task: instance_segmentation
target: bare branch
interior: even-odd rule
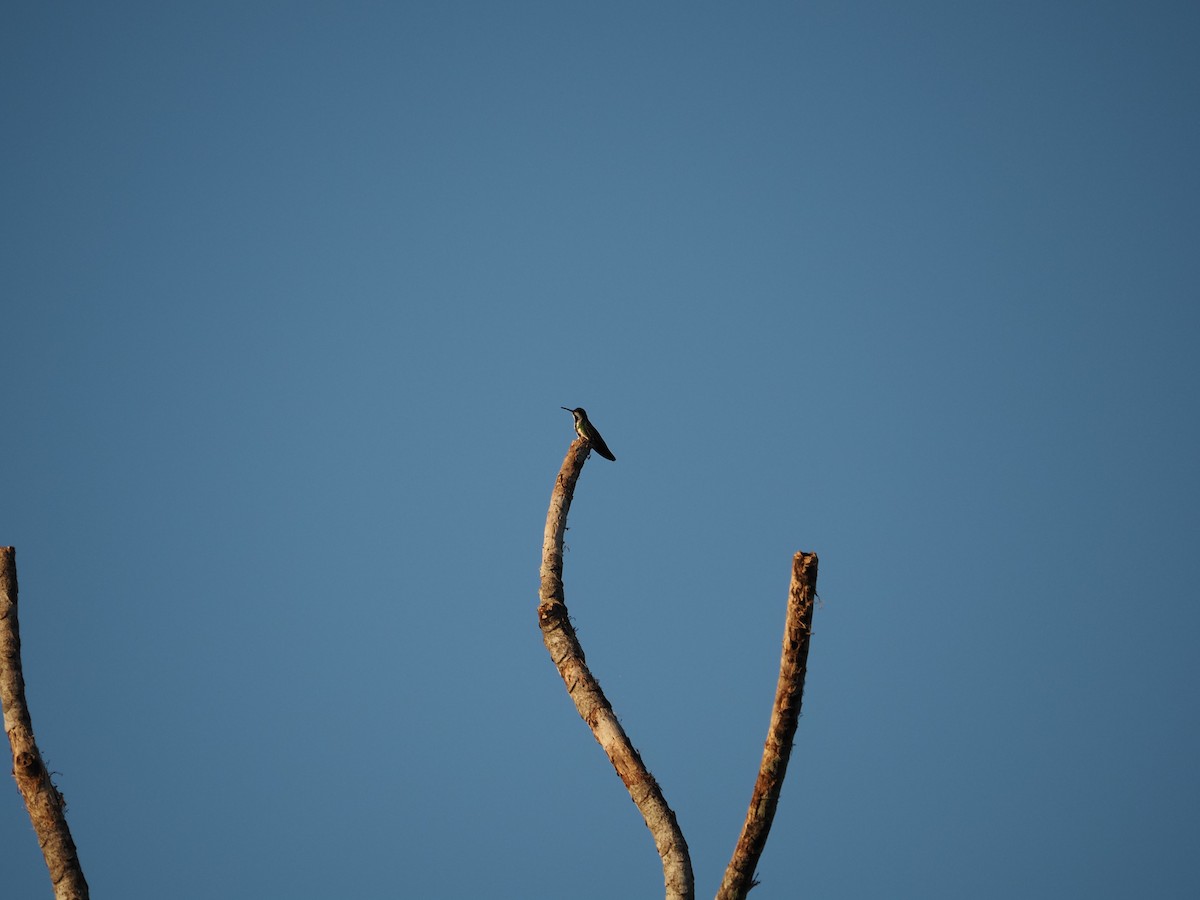
[[[742,900],[755,885],[754,871],[767,841],[786,771],[801,709],[818,568],[818,556],[801,552],[794,557],[777,691],[762,761],[743,829],[717,895],[717,900]]]
[[[592,731],[636,804],[652,834],[662,862],[667,900],[694,900],[694,881],[688,848],[675,816],[665,800],[659,786],[630,742],[599,685],[586,666],[583,652],[567,614],[562,578],[562,548],[567,516],[575,487],[588,453],[589,445],[581,439],[572,443],[558,476],[552,495],[545,527],[538,614],[545,645],[579,713]]]
[[[34,739],[30,716],[26,701],[20,653],[20,641],[17,605],[18,593],[14,547],[0,547],[0,703],[3,707],[4,727],[13,752],[13,775],[24,801],[48,867],[57,900],[87,900],[89,893],[65,817],[65,802],[50,778]]]

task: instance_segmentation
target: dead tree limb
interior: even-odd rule
[[[717,895],[717,900],[743,900],[754,885],[754,872],[768,837],[785,775],[801,709],[817,577],[818,559],[816,555],[800,552],[794,556],[778,684],[762,761],[743,829]]]
[[[573,492],[589,450],[588,442],[580,439],[572,443],[555,483],[545,527],[540,582],[538,617],[545,645],[579,713],[591,730],[629,792],[651,832],[662,861],[666,900],[694,900],[694,880],[688,848],[673,812],[666,802],[656,781],[647,769],[623,729],[598,683],[586,665],[583,652],[567,613],[562,577],[563,538]]]
[[[17,607],[18,591],[14,547],[0,547],[0,703],[3,707],[4,728],[13,753],[13,775],[24,801],[48,867],[57,900],[87,900],[89,892],[65,817],[65,802],[52,781],[35,742],[25,694],[20,653],[20,639]]]

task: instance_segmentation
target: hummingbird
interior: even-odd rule
[[[601,435],[589,420],[585,409],[581,408],[571,409],[562,406],[561,408],[572,413],[574,420],[575,429],[579,437],[587,441],[598,454],[611,461],[615,461],[616,457],[612,454]]]

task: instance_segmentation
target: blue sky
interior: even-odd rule
[[[820,554],[820,591],[803,721],[755,898],[1195,897],[1200,798],[1196,584],[1200,191],[1199,14],[1193,3],[89,4],[9,7],[0,37],[4,468],[0,542],[18,547],[25,668],[37,736],[64,792],[86,874],[97,896],[207,898],[372,896],[561,898],[658,897],[662,873],[647,830],[570,702],[541,644],[535,615],[541,531],[554,478],[573,433],[564,406],[586,406],[619,460],[589,462],[576,493],[565,572],[567,600],[594,671],[678,815],[692,852],[699,897],[714,893],[744,817],[770,712],[792,553]],[[11,897],[52,896],[17,790],[0,791],[0,844]]]

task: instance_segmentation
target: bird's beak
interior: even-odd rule
[[[563,409],[567,411],[574,411],[570,409],[565,407],[561,407],[559,408]]]

